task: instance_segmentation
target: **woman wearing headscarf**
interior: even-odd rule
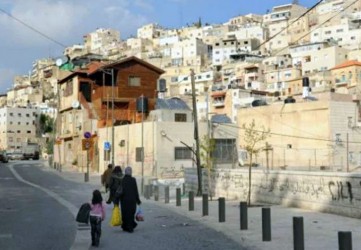
[[[111,200],[112,201],[114,205],[119,205],[119,201],[120,197],[117,197],[116,192],[118,188],[118,187],[122,186],[122,184],[123,174],[120,166],[115,166],[115,167],[113,170],[111,175],[109,184],[110,192],[109,201],[108,199],[107,204],[110,204]]]
[[[138,191],[136,180],[132,175],[132,168],[128,166],[125,169],[125,174],[123,178],[122,185],[121,205],[122,219],[123,220],[122,227],[123,230],[131,233],[137,225],[135,221],[136,206],[141,204]]]

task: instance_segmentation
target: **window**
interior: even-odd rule
[[[211,157],[214,159],[215,163],[233,163],[237,161],[236,144],[236,139],[214,139],[215,145],[215,150],[211,153]]]
[[[128,81],[128,85],[131,86],[140,86],[140,77],[134,76],[129,76]]]
[[[338,33],[343,32],[343,29],[337,29],[336,32]]]
[[[30,134],[31,134],[31,131],[28,130],[27,133]]]
[[[21,125],[21,122],[18,122],[18,125]]]
[[[187,121],[186,117],[187,118],[186,114],[176,113],[175,116],[175,121],[178,122],[185,122]]]
[[[143,147],[136,147],[136,162],[142,162],[143,156]]]
[[[17,133],[21,133],[21,131],[19,130],[17,130]]]
[[[189,148],[185,147],[175,147],[175,160],[185,160],[192,159],[192,152]]]
[[[331,34],[331,31],[326,31],[325,34]]]
[[[30,115],[28,114],[26,114],[26,117],[30,117]]]

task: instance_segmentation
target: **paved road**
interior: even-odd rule
[[[1,199],[0,208],[1,221],[0,226],[0,249],[90,249],[90,232],[86,230],[79,230],[74,220],[74,212],[82,203],[91,200],[91,191],[99,185],[71,181],[61,177],[52,170],[35,161],[14,162],[0,167],[0,195]],[[107,206],[107,218],[103,225],[103,233],[100,245],[100,249],[155,249],[159,250],[174,249],[247,249],[221,233],[207,227],[203,224],[181,215],[168,208],[143,199],[143,208],[146,218],[144,222],[140,223],[133,234],[122,232],[119,227],[113,228],[108,225],[112,206]]]

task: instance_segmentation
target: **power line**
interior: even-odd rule
[[[6,15],[23,25],[27,27],[29,29],[51,41],[55,43],[64,48],[68,47],[67,46],[60,42],[52,38],[39,30],[24,22],[18,18],[14,16],[6,11],[4,9],[0,8],[0,11],[4,13]]]
[[[349,8],[354,4],[360,0],[356,0],[354,1],[346,7],[344,8],[340,11],[322,23],[320,24],[315,28],[311,30],[304,35],[297,39],[295,42],[296,43],[308,35],[312,32],[318,29],[326,23],[330,21],[334,18],[339,15],[343,12],[347,10]],[[288,45],[286,46],[280,50],[279,49],[275,55],[277,55],[284,50],[290,47],[290,45]]]
[[[259,49],[261,47],[265,44],[272,40],[273,39],[284,31],[286,30],[292,25],[303,17],[305,16],[314,9],[320,4],[324,1],[322,0],[319,1],[309,9],[297,18],[292,22],[271,37],[269,38],[258,46],[255,50]]]
[[[321,141],[337,143],[340,141],[327,139],[319,138],[307,137],[303,136],[291,135],[283,134],[279,133],[269,132],[270,135],[280,136],[284,137],[301,139],[310,140]],[[231,124],[224,123],[222,125],[231,127],[240,129],[241,130],[245,130],[245,129],[239,126]],[[361,144],[361,142],[350,141],[347,143],[352,144]],[[266,131],[264,131],[258,130],[254,130],[255,132],[259,132],[262,133]]]

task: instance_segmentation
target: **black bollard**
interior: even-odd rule
[[[304,250],[304,234],[303,221],[303,217],[293,217],[293,232],[294,250]]]
[[[144,193],[143,194],[145,199],[149,199],[149,193],[148,195],[149,189],[149,187],[150,186],[146,185],[144,187]]]
[[[177,188],[176,191],[176,206],[181,206],[181,188]]]
[[[194,211],[194,193],[193,191],[189,191],[189,211]]]
[[[223,197],[221,197],[218,199],[219,203],[219,222],[225,222],[225,198]]]
[[[243,230],[247,230],[248,228],[248,213],[247,202],[240,202],[240,229]]]
[[[154,194],[154,185],[153,184],[149,184],[149,200]]]
[[[262,240],[265,241],[271,241],[271,212],[270,208],[262,208]]]
[[[202,212],[203,216],[207,216],[208,214],[208,194],[203,194],[202,197]]]
[[[169,186],[166,186],[165,189],[165,202],[166,204],[169,203]]]
[[[159,200],[159,186],[155,186],[154,189],[154,200],[157,201]]]
[[[352,250],[352,232],[346,231],[339,231],[338,234],[338,236],[339,250]]]

